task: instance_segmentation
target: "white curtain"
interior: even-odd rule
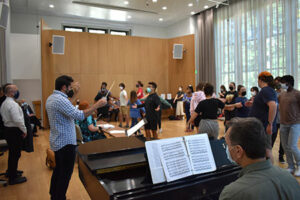
[[[257,86],[257,78],[259,73],[263,71],[268,71],[272,73],[274,77],[281,76],[289,74],[294,76],[295,80],[295,87],[300,89],[300,27],[299,10],[300,0],[231,0],[229,5],[216,10],[214,26],[215,26],[215,43],[217,90],[222,83],[226,86],[232,81],[245,86],[249,91],[252,86]]]

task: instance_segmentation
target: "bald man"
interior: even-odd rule
[[[12,185],[22,183],[27,181],[26,177],[21,176],[23,171],[17,171],[18,166],[18,162],[21,155],[22,143],[27,134],[27,130],[25,126],[23,112],[21,108],[15,101],[19,95],[18,89],[16,85],[9,85],[5,87],[4,92],[6,98],[2,105],[0,109],[0,113],[2,117],[4,124],[4,132],[5,138],[7,142],[9,150],[8,165],[8,172],[9,184]]]

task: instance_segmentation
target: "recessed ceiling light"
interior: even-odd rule
[[[191,7],[193,6],[193,3],[189,3],[188,6]]]
[[[156,0],[152,0],[153,3],[156,3],[158,1]]]
[[[167,10],[167,7],[165,6],[162,7],[163,10]]]
[[[127,5],[130,3],[128,1],[124,1],[124,4]]]
[[[191,15],[194,15],[196,13],[193,11],[192,10]]]
[[[131,19],[133,17],[129,15],[129,16],[126,17],[129,19]]]
[[[159,18],[159,21],[163,21],[163,18]]]
[[[209,7],[210,6],[206,5],[205,4],[204,9],[208,9]]]
[[[54,5],[52,4],[49,5],[50,8],[54,8]]]

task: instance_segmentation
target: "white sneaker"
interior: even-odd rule
[[[300,166],[298,166],[296,170],[294,172],[294,176],[299,177],[300,177]]]
[[[162,129],[163,128],[159,129],[159,133],[162,133]]]

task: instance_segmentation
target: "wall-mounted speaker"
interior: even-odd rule
[[[63,55],[64,53],[65,40],[65,36],[53,35],[52,38],[52,54],[58,54]]]
[[[8,20],[9,10],[9,4],[8,0],[0,0],[0,28],[2,28],[6,29],[7,27]]]
[[[174,44],[173,47],[173,59],[183,59],[183,44]]]

